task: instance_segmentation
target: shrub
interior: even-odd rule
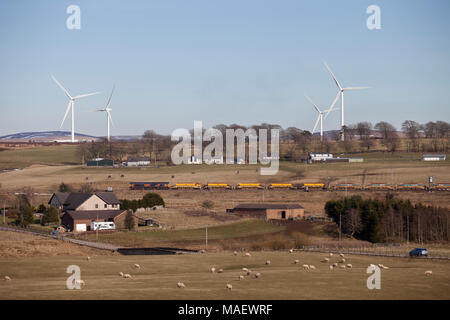
[[[295,248],[301,248],[305,246],[310,246],[312,243],[311,239],[306,234],[299,232],[294,232],[291,234],[291,238],[294,240],[294,244]]]

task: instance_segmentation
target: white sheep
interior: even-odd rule
[[[244,276],[243,275],[239,275],[238,278],[238,280],[243,280],[244,278]]]
[[[338,267],[338,264],[337,263],[333,263],[332,267],[333,266],[334,267]]]
[[[271,263],[270,259],[269,261],[268,259],[265,264],[268,265],[272,264]]]
[[[304,270],[309,270],[310,269],[309,265],[305,264],[303,264],[302,267]]]
[[[134,264],[134,268],[139,269],[141,268],[139,264]]]
[[[346,267],[351,269],[352,268],[352,264],[347,264]]]
[[[314,270],[316,270],[316,267],[313,265],[309,265],[309,269]]]
[[[340,265],[341,270],[342,269],[345,269],[347,267],[344,265]]]
[[[333,255],[333,253],[329,253],[329,256],[332,257]]]
[[[129,274],[125,274],[124,273],[123,278],[131,278],[133,277]]]
[[[216,269],[213,267],[210,269],[211,273],[215,273]]]
[[[87,261],[90,261],[91,258],[88,256],[86,257]]]
[[[5,281],[9,281],[12,279],[8,276],[5,276],[4,279]]]
[[[434,273],[430,270],[426,270],[428,271],[425,271],[425,275],[428,276],[430,276]]]
[[[234,256],[237,256],[239,254],[237,253],[239,252],[235,251],[233,252]]]
[[[344,254],[342,253],[340,253],[340,257],[344,257]]]
[[[341,260],[337,262],[339,263],[344,263],[347,261],[343,258],[341,259],[339,259]]]
[[[330,259],[326,257],[320,262],[327,263],[331,260]]]
[[[177,285],[178,288],[185,288],[185,284],[181,282],[178,282]]]
[[[261,274],[262,273],[256,273],[255,276],[255,278],[260,278]]]
[[[226,287],[228,290],[232,290],[232,285],[231,284],[227,284]]]
[[[297,260],[293,260],[295,261],[292,263],[297,264],[299,263],[299,260],[295,259]]]
[[[246,252],[245,255],[245,257],[251,257],[251,254],[248,252]]]
[[[293,253],[294,251],[295,250],[291,249],[290,248],[289,253]]]
[[[252,272],[251,271],[251,270],[248,270],[246,274],[247,274],[248,277]]]
[[[219,273],[223,273],[225,271],[223,269],[219,269],[218,272]]]
[[[201,252],[200,253],[204,254],[205,253],[207,252],[203,249],[199,251]]]
[[[123,272],[119,272],[119,276],[123,277],[124,276]]]
[[[331,264],[329,267],[330,270],[333,270],[334,268],[333,264],[332,266]]]
[[[241,271],[248,272],[249,270],[249,269],[245,267],[241,269],[243,270]]]

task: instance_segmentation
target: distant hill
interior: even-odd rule
[[[70,140],[71,136],[71,131],[46,131],[44,132],[24,132],[18,133],[2,136],[0,136],[0,141],[6,142],[9,141],[13,142],[15,141],[20,142],[24,142],[32,140],[38,142],[50,142],[60,140]],[[93,136],[79,133],[75,133],[75,139],[83,141],[90,141],[100,139],[97,137]]]

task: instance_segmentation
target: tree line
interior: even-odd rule
[[[429,242],[450,241],[450,210],[446,208],[442,208],[434,206],[427,206],[420,203],[414,204],[409,200],[404,200],[396,198],[391,194],[387,194],[385,200],[369,199],[364,199],[360,196],[356,196],[346,197],[342,199],[328,201],[325,205],[325,211],[328,216],[341,226],[342,233],[353,237],[357,239],[369,241],[374,243],[381,242],[402,242],[409,241],[422,243]]]

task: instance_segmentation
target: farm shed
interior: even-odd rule
[[[126,165],[130,167],[145,166],[149,166],[150,164],[150,157],[131,157],[127,159]]]
[[[274,219],[290,219],[304,217],[304,209],[301,205],[297,204],[241,204],[230,210],[226,210],[241,216],[247,216],[259,218],[267,220]]]
[[[114,166],[114,161],[110,159],[98,158],[90,160],[87,161],[87,166],[91,167],[94,166],[103,166],[101,167],[108,166]]]
[[[79,211],[75,211],[69,210],[62,216],[61,221],[61,225],[68,230],[75,232],[81,232],[90,231],[90,226],[93,221],[98,222],[115,222],[116,228],[120,228],[124,226],[125,219],[127,214],[127,210],[99,210]],[[136,227],[138,224],[138,218],[134,216],[133,217]]]
[[[427,155],[423,155],[422,158],[423,161],[445,161],[446,159],[446,155],[433,154],[429,155],[431,154]]]

